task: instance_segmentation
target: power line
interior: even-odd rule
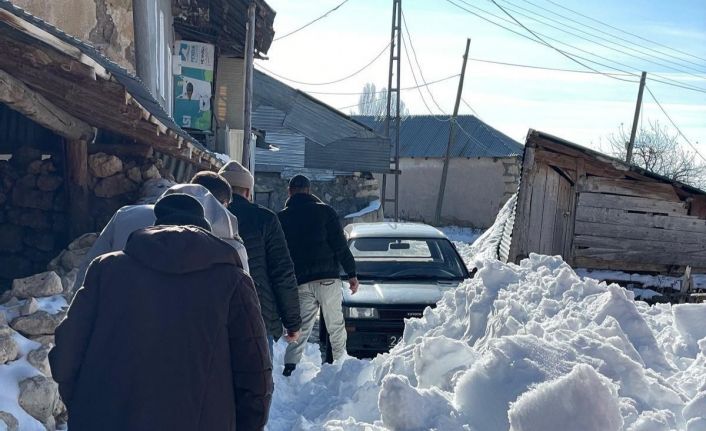
[[[566,28],[572,29],[597,39],[603,40],[609,43],[617,45],[623,48],[635,51],[633,48],[618,44],[605,38],[589,33],[570,25],[518,5],[508,0],[504,0],[504,3],[512,5],[521,10],[525,11],[549,21],[561,25],[561,27],[546,22],[537,18],[507,6],[505,8],[517,14],[525,17],[541,24],[559,31],[573,36],[579,39],[590,42],[611,50],[634,57],[641,60],[681,73],[687,74],[703,80],[703,77],[681,69],[682,65],[669,61],[670,65],[655,60],[627,52],[627,51],[613,47],[567,30]],[[702,74],[706,73],[705,71],[696,69],[691,69]],[[681,68],[674,67],[670,64],[675,64]]]
[[[307,23],[279,37],[272,39],[275,41],[281,40],[298,32],[304,29],[322,19],[326,17],[331,13],[337,10],[342,6],[350,0],[344,0],[336,6],[326,12],[322,15]]]
[[[415,62],[419,71],[421,80],[424,84],[426,81],[423,74],[423,70],[418,59],[414,46],[411,35],[407,25],[406,20],[404,13],[402,15],[402,20],[405,32],[406,32],[408,41],[414,57]],[[446,115],[444,110],[435,99],[433,94],[429,88],[425,87],[431,98],[433,102],[440,111]],[[412,67],[410,62],[410,68]]]
[[[459,5],[452,0],[445,0],[445,1],[466,12],[505,30],[536,43],[539,43],[559,52],[573,61],[575,61],[572,57],[560,50],[538,40],[519,32],[504,26],[488,18]],[[589,67],[586,68],[596,73],[615,79],[628,82],[636,83],[638,81],[633,81],[616,77]],[[578,55],[574,54],[575,57],[589,61],[632,76],[636,76],[637,75],[593,61],[584,58]],[[481,11],[488,13],[496,18],[503,19],[484,10],[480,9]],[[475,8],[475,7],[465,2],[465,4]],[[579,62],[582,66],[584,65]],[[505,19],[505,21],[510,21]]]
[[[404,50],[410,69],[412,76],[420,96],[424,105],[431,115],[432,114],[433,118],[439,121],[446,122],[449,120],[440,120],[435,117],[433,112],[428,105],[422,92],[421,87],[418,82],[416,76],[414,69],[412,65],[409,53],[407,49],[407,43],[404,37],[402,37],[402,43]]]
[[[601,21],[559,4],[554,1],[550,0],[545,0],[548,2],[563,9],[573,13],[587,19],[623,33],[642,40],[671,50],[706,62],[706,59],[668,46],[648,39],[643,37],[624,30]]]
[[[500,5],[494,0],[488,0],[492,3],[515,22],[518,25],[534,36],[537,40],[546,46],[558,52],[570,60],[582,66],[595,72],[603,73],[589,66],[578,60],[564,51],[552,45],[547,42],[541,37],[536,33],[523,24],[518,20],[504,8]],[[611,78],[629,82],[633,82],[633,81],[609,75],[604,75]]]
[[[449,80],[455,78],[459,76],[459,74],[455,74],[446,77],[431,81],[419,86],[414,86],[404,87],[400,89],[402,91],[415,89],[419,87],[424,87]],[[358,95],[367,94],[364,92],[335,92],[313,91],[305,90],[306,93],[313,94],[338,95]],[[386,92],[387,89],[375,92],[374,94],[381,94]]]
[[[706,162],[706,157],[703,156],[698,150],[684,134],[672,119],[652,92],[648,86],[645,87],[653,100],[657,105],[666,117],[679,134],[688,144],[696,153],[702,159]]]
[[[259,63],[258,62],[258,67],[279,78],[298,84],[302,85],[319,86],[328,85],[341,82],[351,78],[355,76],[363,71],[369,67],[377,61],[387,49],[390,45],[389,41],[385,46],[371,61],[361,68],[354,72],[342,78],[326,82],[312,83],[295,80],[276,73],[266,68]]]
[[[456,0],[466,5],[507,23],[523,28],[538,39],[536,39],[506,27],[496,22],[456,4],[453,0],[447,0],[446,1],[467,12],[488,22],[522,37],[534,42],[548,47],[560,53],[571,60],[578,63],[592,71],[609,77],[621,81],[637,83],[637,80],[622,79],[616,76],[620,74],[602,72],[575,59],[575,58],[613,70],[630,76],[639,77],[635,73],[629,72],[579,55],[574,52],[565,51],[555,47],[548,43],[545,39],[553,41],[565,46],[616,64],[638,71],[640,70],[632,66],[599,55],[595,53],[569,44],[541,33],[532,31],[517,20],[505,10],[498,5],[504,13],[512,18],[512,21],[472,5],[464,0]],[[660,75],[655,75],[663,79],[651,78],[653,80],[668,85],[700,92],[706,92],[706,89],[688,85],[672,79],[664,77]]]
[[[628,39],[622,37],[582,22],[547,8],[541,6],[529,0],[520,0],[546,12],[559,17],[599,32],[612,37],[623,42],[644,48],[651,51],[667,56],[680,61],[701,67],[705,66],[702,64],[696,63],[674,55],[660,51],[650,47],[645,47]],[[644,54],[653,55],[649,52],[647,52],[636,50]],[[673,49],[668,47],[668,49]]]

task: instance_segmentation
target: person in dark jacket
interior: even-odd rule
[[[229,245],[209,233],[210,227],[199,202],[183,193],[162,197],[155,205],[156,226],[137,230],[130,237],[123,251],[102,255],[91,262],[83,287],[78,291],[65,319],[56,330],[56,344],[49,356],[53,378],[58,382],[61,396],[68,409],[70,431],[226,430],[231,431],[262,430],[267,422],[273,389],[272,368],[264,325],[260,315],[258,300],[252,281],[243,271],[236,251]]]
[[[286,237],[291,256],[294,262],[297,281],[299,285],[299,298],[302,315],[302,332],[300,340],[286,346],[284,375],[290,375],[300,360],[320,307],[326,324],[334,360],[345,357],[347,336],[342,311],[342,287],[340,272],[342,267],[349,280],[349,288],[354,295],[357,291],[358,285],[355,262],[344,235],[337,213],[329,206],[310,193],[310,180],[301,174],[290,179],[289,188],[289,197],[284,208],[278,215]]]
[[[301,326],[300,306],[294,268],[280,223],[275,213],[250,201],[254,187],[254,179],[251,173],[238,162],[230,161],[218,173],[226,179],[232,188],[233,200],[228,209],[238,218],[239,230],[248,254],[250,274],[253,278],[260,301],[263,318],[269,335],[270,349],[275,340],[282,336],[286,329],[285,339],[288,343],[298,339]]]

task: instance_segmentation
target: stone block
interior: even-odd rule
[[[24,301],[26,302],[21,306],[20,311],[20,315],[22,316],[26,316],[34,313],[38,311],[39,307],[39,305],[38,301],[34,298],[30,298]]]
[[[51,232],[38,231],[30,230],[24,238],[24,243],[27,245],[46,252],[54,250],[55,244],[55,237]]]
[[[49,362],[48,358],[48,354],[52,347],[51,345],[43,345],[43,346],[28,353],[27,358],[28,362],[43,374],[48,377],[52,376]]]
[[[149,164],[151,165],[147,165],[142,168],[142,177],[144,181],[145,181],[153,179],[160,179],[161,177],[159,170],[154,164]]]
[[[93,154],[88,157],[88,164],[90,173],[97,178],[107,178],[115,175],[123,170],[123,163],[119,157],[100,152],[99,153]]]
[[[63,289],[59,275],[53,271],[46,272],[19,279],[15,279],[12,284],[12,291],[14,296],[21,299],[53,296],[62,293]]]
[[[32,274],[32,266],[31,262],[17,255],[0,255],[0,278],[7,279],[14,279],[20,277],[25,277]]]
[[[41,159],[42,153],[39,149],[27,146],[21,146],[13,151],[12,159],[11,157],[10,161],[11,165],[21,171],[25,171],[31,162]]]
[[[18,346],[9,330],[7,333],[3,332],[0,332],[0,365],[6,364],[8,362],[13,361],[17,359],[19,355],[19,350]]]
[[[28,209],[10,208],[7,212],[7,220],[12,223],[19,226],[24,226],[39,230],[51,228],[51,216],[49,213],[36,209]]]
[[[42,160],[41,171],[40,169],[41,174],[49,175],[57,171],[57,170],[56,166],[52,160],[48,159],[43,161]]]
[[[53,205],[54,193],[50,192],[45,192],[38,190],[28,190],[17,187],[13,189],[12,199],[13,205],[18,207],[39,209],[47,211],[53,209]]]
[[[76,250],[88,248],[92,247],[98,237],[99,233],[86,233],[77,238],[71,242],[67,248],[70,250]]]
[[[62,184],[63,180],[60,176],[47,174],[43,174],[38,177],[36,181],[36,185],[39,190],[44,191],[54,191],[58,189]]]
[[[4,411],[0,411],[0,425],[4,424],[7,431],[19,431],[19,423],[17,419],[13,415],[9,413]]]
[[[11,321],[10,326],[23,335],[28,336],[53,335],[57,327],[65,315],[62,313],[54,314],[50,314],[45,311],[38,311],[30,315],[17,317]]]
[[[141,171],[139,167],[135,166],[127,170],[126,174],[129,179],[136,183],[141,183],[143,180]]]
[[[124,194],[133,192],[137,190],[138,186],[124,175],[121,173],[103,179],[99,181],[94,190],[96,196],[104,198],[110,198]]]
[[[58,385],[52,379],[45,376],[38,375],[21,381],[19,384],[20,389],[19,402],[20,406],[29,414],[36,419],[43,423],[49,422],[53,417],[53,413],[59,400]]]
[[[74,250],[65,250],[61,253],[60,258],[61,265],[67,272],[72,270],[72,269],[80,267],[84,257],[88,249],[76,249]]]
[[[42,167],[43,161],[41,160],[34,160],[28,165],[27,169],[27,173],[33,175],[39,175],[42,171]]]
[[[28,174],[21,177],[16,181],[14,186],[17,188],[29,190],[36,188],[37,184],[37,176]]]
[[[22,227],[11,224],[0,225],[0,250],[13,253],[22,250],[23,246],[22,241],[24,230]]]

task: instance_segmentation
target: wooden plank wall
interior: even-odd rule
[[[596,177],[588,177],[584,185],[580,187],[576,216],[574,244],[575,265],[581,267],[637,271],[671,272],[687,265],[697,268],[706,268],[706,220],[690,215],[687,203],[680,200],[672,185],[658,182]]]

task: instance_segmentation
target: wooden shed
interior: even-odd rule
[[[506,260],[516,262],[532,253],[560,255],[572,266],[581,268],[679,274],[689,265],[699,272],[706,271],[706,192],[672,180],[619,160],[541,132],[530,130],[526,141],[521,178],[511,238]]]

